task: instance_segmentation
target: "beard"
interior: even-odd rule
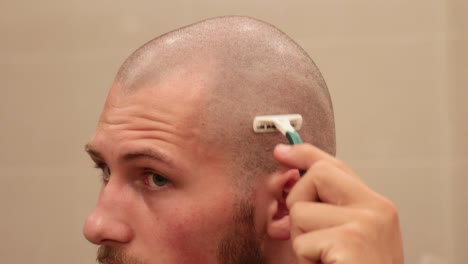
[[[131,256],[127,254],[122,250],[118,248],[107,246],[100,246],[97,253],[97,257],[96,259],[98,263],[102,264],[106,264],[110,263],[115,264],[145,264],[144,262],[135,257]]]
[[[262,237],[259,236],[255,228],[254,217],[255,208],[250,202],[241,200],[235,206],[236,210],[229,229],[222,240],[218,245],[217,254],[218,263],[223,264],[265,264],[266,260],[262,248]]]
[[[262,237],[257,234],[254,223],[254,216],[255,208],[250,201],[240,200],[234,206],[235,210],[229,228],[217,247],[216,257],[219,264],[265,264],[266,260],[262,248]],[[100,246],[98,250],[97,257],[98,263],[105,264],[109,263],[116,264],[145,264],[147,263],[136,257],[128,254],[116,247],[104,246]]]

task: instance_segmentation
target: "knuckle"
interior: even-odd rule
[[[311,179],[312,177],[317,184],[318,184],[325,181],[329,175],[333,173],[333,166],[334,166],[330,161],[326,160],[319,160],[315,164],[314,163],[310,169],[311,173]]]
[[[295,202],[291,207],[289,211],[290,217],[295,220],[300,219],[303,214],[303,213],[305,209],[305,202]]]
[[[362,219],[364,224],[365,223],[368,227],[379,227],[383,221],[382,220],[382,216],[380,213],[373,210],[365,210],[361,212],[363,217]]]
[[[396,205],[390,200],[384,197],[379,195],[380,196],[377,200],[376,204],[374,208],[374,215],[380,217],[378,218],[382,221],[394,221],[398,219],[398,210]]]
[[[346,225],[342,233],[341,232],[342,237],[341,237],[339,246],[342,250],[342,260],[352,258],[351,255],[355,254],[365,248],[369,248],[369,245],[375,243],[376,239],[374,235],[369,232],[367,227],[359,223],[356,222]]]
[[[344,236],[349,238],[348,239],[354,240],[353,241],[353,242],[358,241],[362,238],[366,236],[365,228],[361,225],[356,222],[354,222],[345,226],[344,231]]]
[[[334,161],[336,166],[339,168],[346,168],[347,166],[343,161],[339,159],[335,159],[335,161]]]
[[[398,215],[398,210],[395,204],[391,201],[385,198],[382,202],[382,208],[381,210],[386,220],[390,222],[394,222],[398,221],[399,216]]]
[[[378,204],[375,208],[363,211],[363,215],[365,222],[373,226],[377,229],[382,230],[389,226],[399,226],[399,217],[397,208],[394,203],[389,200],[383,197],[378,203]]]
[[[363,248],[367,248],[371,245],[377,243],[379,235],[374,229],[364,223],[360,222],[354,222],[345,226],[345,227],[342,233],[342,248],[353,249],[353,251],[358,251]]]
[[[323,159],[316,162],[316,163],[311,166],[311,170],[315,172],[317,174],[323,174],[323,172],[328,171],[332,165],[328,160],[325,160]]]
[[[307,246],[306,248],[307,240],[306,242],[303,236],[297,236],[293,241],[292,243],[293,249],[297,256],[299,257],[303,257],[306,255],[307,251]]]

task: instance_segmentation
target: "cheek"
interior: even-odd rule
[[[166,210],[164,214],[159,216],[160,225],[156,228],[159,234],[153,234],[153,239],[161,240],[165,248],[165,252],[171,251],[177,259],[176,263],[214,263],[216,259],[216,250],[219,243],[224,236],[228,226],[232,223],[232,219],[233,201],[224,194],[199,199],[187,199],[179,200],[178,205]]]
[[[205,216],[201,215],[197,215],[193,217],[179,217],[177,222],[173,222],[168,228],[170,234],[167,240],[168,246],[175,250],[177,255],[187,258],[186,260],[179,260],[179,263],[211,263],[216,250],[217,238],[214,234],[215,230],[207,228],[203,220]]]

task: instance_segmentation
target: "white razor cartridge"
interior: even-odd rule
[[[254,132],[259,133],[273,132],[280,131],[284,136],[288,132],[294,132],[300,129],[302,125],[302,116],[299,114],[289,114],[285,115],[274,115],[258,116],[254,118],[253,126]]]

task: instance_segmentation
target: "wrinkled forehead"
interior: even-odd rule
[[[166,78],[134,90],[127,90],[118,83],[114,84],[110,90],[103,110],[101,114],[97,129],[92,141],[92,145],[101,151],[108,151],[114,153],[125,152],[125,149],[144,145],[157,147],[162,151],[175,157],[184,157],[188,160],[198,155],[200,151],[207,152],[217,152],[203,141],[203,136],[207,126],[202,113],[205,111],[207,95],[210,91],[209,86],[209,77],[204,74],[195,74],[185,71],[173,71],[164,77]]]
[[[197,69],[190,67],[181,67],[172,69],[162,74],[158,73],[155,77],[150,76],[142,77],[146,80],[140,80],[137,85],[125,86],[118,82],[114,83],[108,94],[101,117],[104,118],[113,111],[120,109],[139,109],[142,111],[146,110],[149,116],[154,112],[160,112],[171,115],[173,122],[181,121],[185,122],[199,115],[206,103],[210,88],[212,86],[210,73],[201,67]]]

